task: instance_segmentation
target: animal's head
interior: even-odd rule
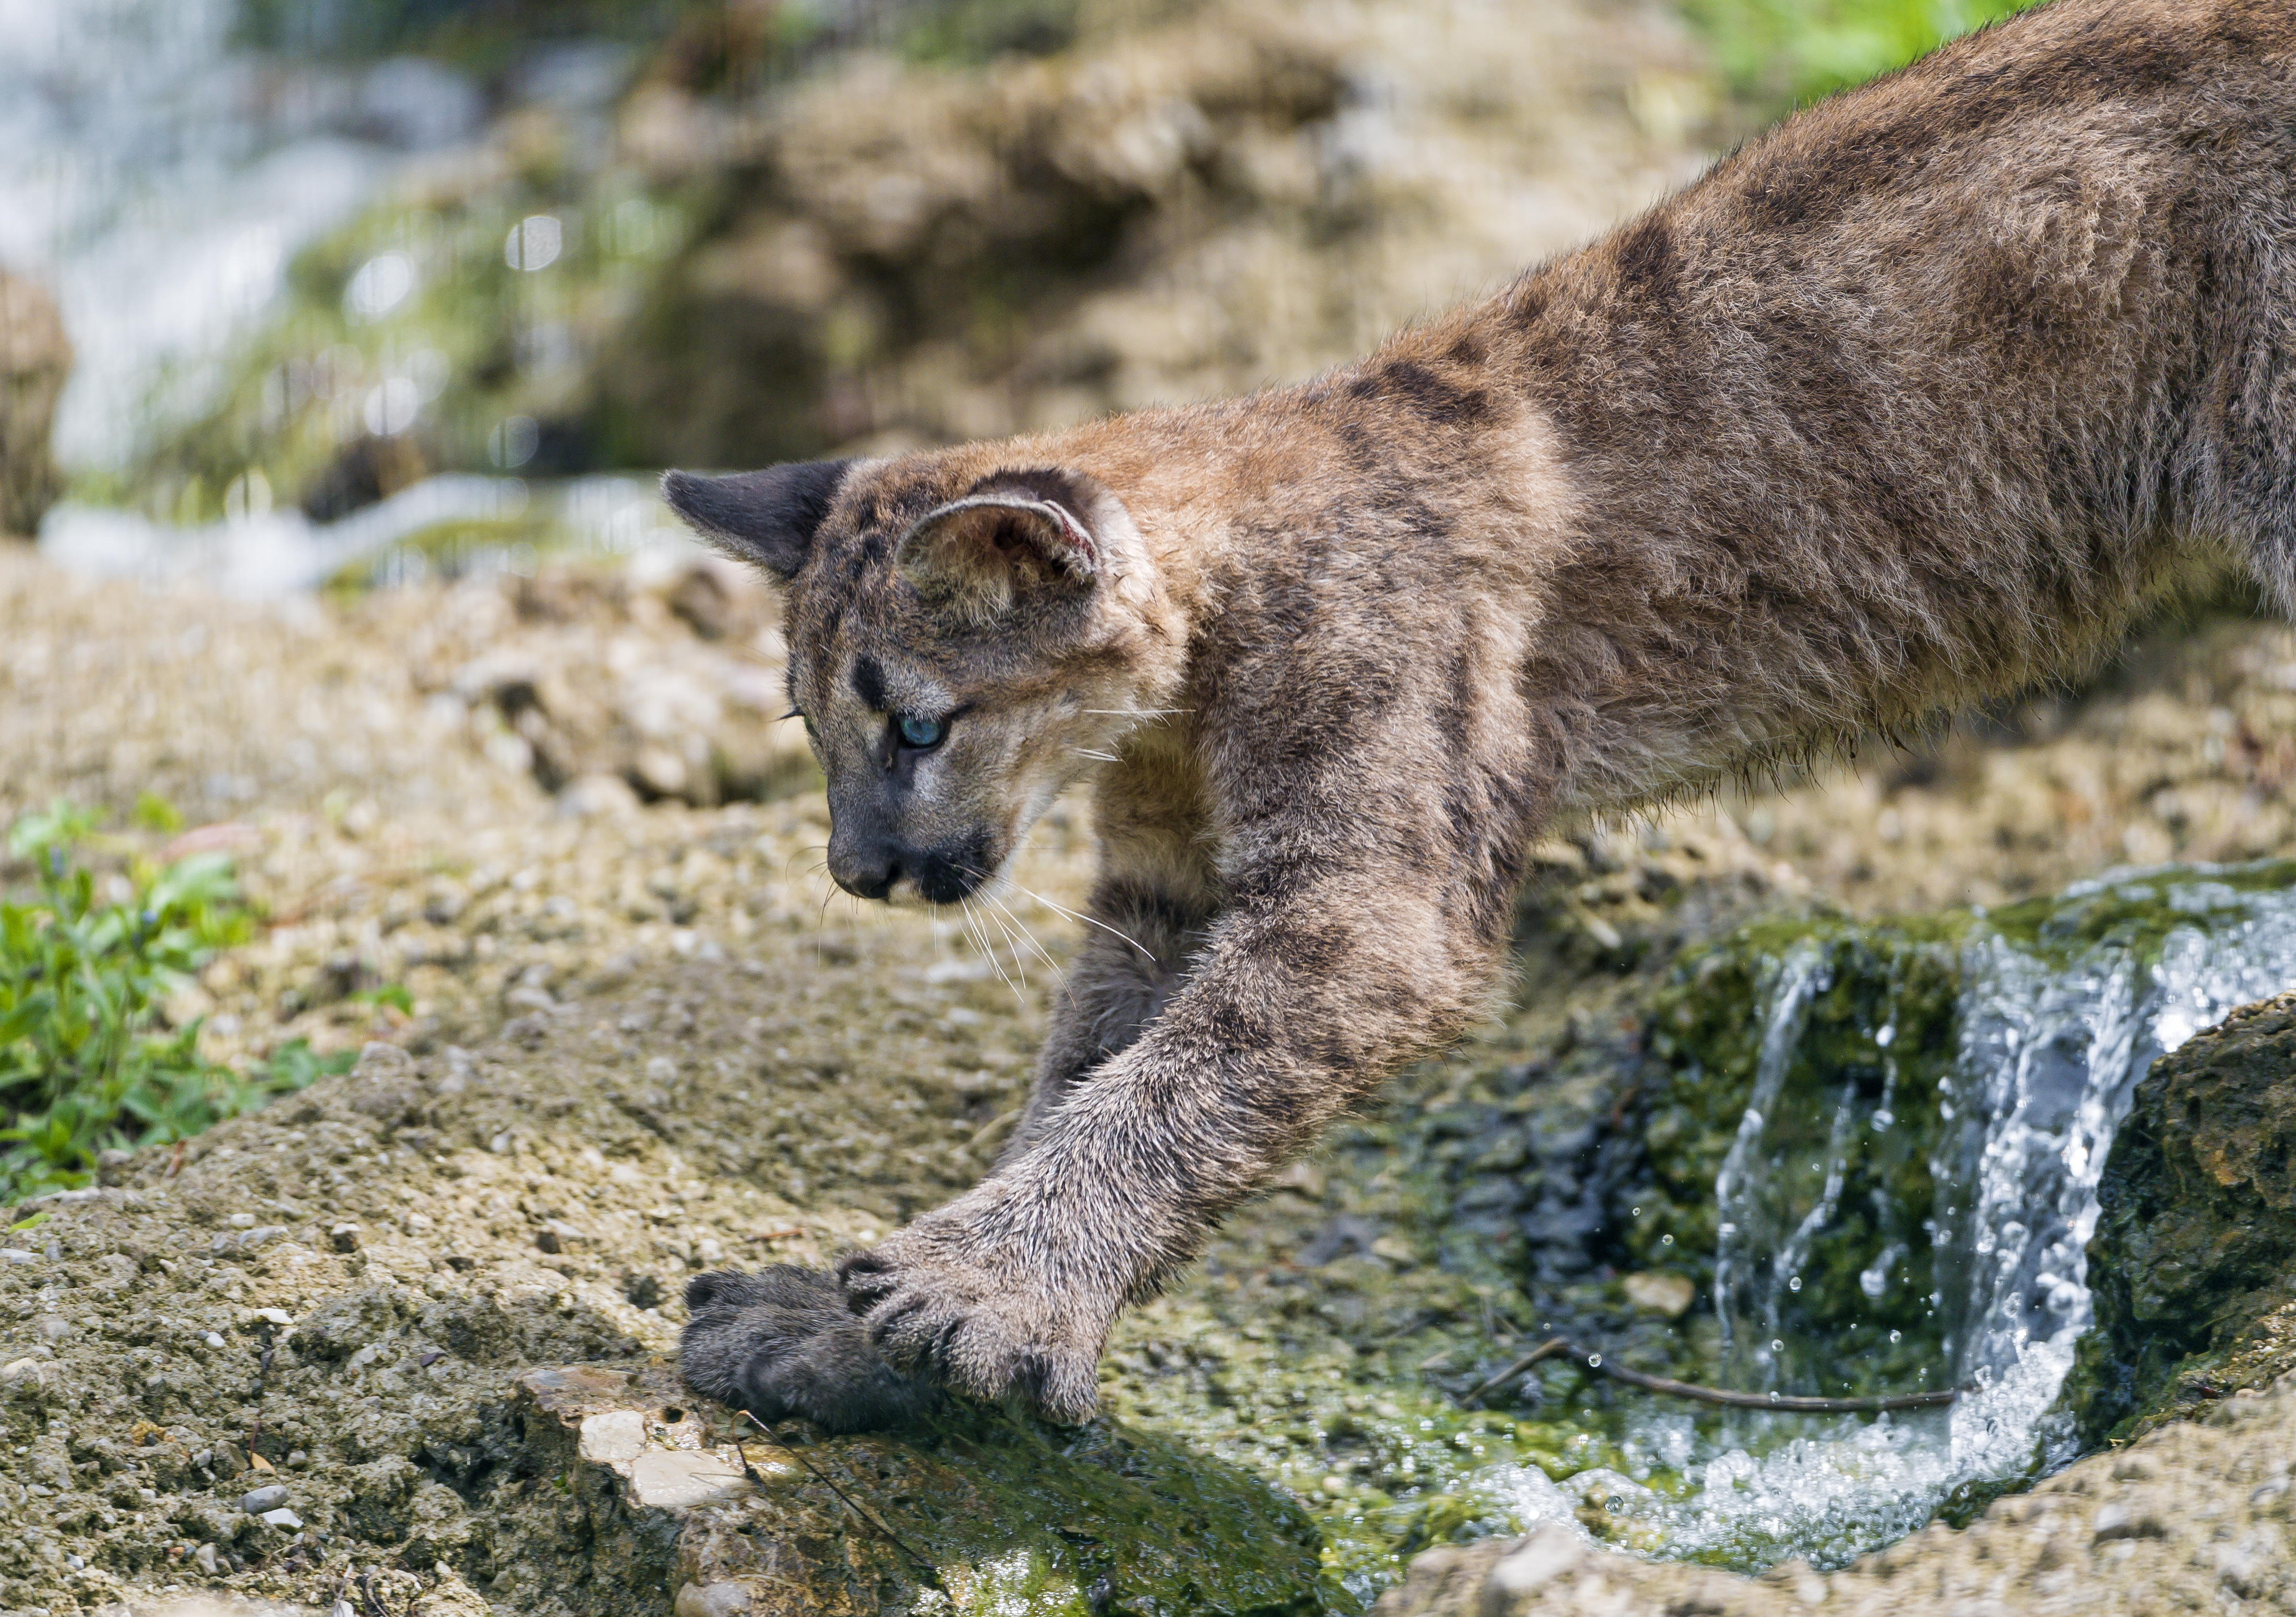
[[[716,479],[674,472],[663,482],[670,505],[718,547],[760,565],[785,585],[789,694],[826,775],[832,824],[828,867],[840,887],[862,897],[950,903],[996,874],[1036,818],[1132,725],[1169,664],[1152,563],[1124,506],[1086,473],[1031,462],[1004,464],[978,448],[875,461],[816,461]]]

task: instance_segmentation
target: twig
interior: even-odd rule
[[[1419,1330],[1441,1317],[1439,1311],[1419,1308],[1412,1310],[1398,1323],[1369,1340],[1365,1346],[1375,1347]]]
[[[828,1488],[849,1510],[922,1569],[937,1587],[940,1579],[936,1567],[871,1513],[865,1510],[820,1469],[813,1466],[799,1447],[783,1441],[746,1408],[741,1414],[799,1462],[813,1477]],[[737,1452],[741,1453],[745,1472],[753,1482],[764,1486],[736,1441]]]
[[[1735,1391],[1705,1387],[1638,1372],[1604,1360],[1603,1356],[1587,1352],[1560,1336],[1542,1343],[1463,1395],[1462,1402],[1472,1403],[1546,1358],[1561,1356],[1574,1358],[1595,1372],[1646,1391],[1724,1407],[1809,1414],[1877,1413],[1951,1404],[1965,1388],[1917,1393],[1855,1398],[1834,1398]]]

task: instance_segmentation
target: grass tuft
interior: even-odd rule
[[[160,866],[139,858],[101,882],[80,856],[101,841],[99,819],[62,801],[19,819],[7,833],[8,855],[33,870],[32,889],[0,898],[0,1207],[51,1190],[78,1187],[92,1180],[99,1152],[178,1141],[352,1064],[350,1053],[320,1056],[298,1038],[242,1072],[204,1058],[198,1047],[201,1022],[167,1027],[161,1004],[223,948],[248,939],[252,929],[227,855],[198,852]],[[150,798],[136,806],[137,823],[158,829],[180,824],[168,805]]]

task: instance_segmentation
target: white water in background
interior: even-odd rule
[[[488,109],[477,86],[440,63],[405,57],[352,69],[268,55],[233,43],[237,0],[0,0],[0,267],[32,275],[57,296],[76,356],[55,427],[57,457],[72,472],[119,471],[160,428],[193,417],[221,387],[219,361],[232,340],[275,304],[294,252],[365,207],[420,154],[465,143],[480,133]],[[243,595],[304,591],[438,523],[501,521],[530,512],[605,554],[692,548],[644,479],[597,477],[533,488],[516,478],[435,477],[333,524],[315,524],[290,507],[258,509],[201,529],[177,529],[128,511],[65,502],[42,523],[43,553],[74,569],[161,580],[189,577]],[[619,66],[601,81],[566,87],[564,71],[530,73],[529,93],[586,105],[611,94]],[[598,64],[597,51],[564,44],[538,53],[540,69]],[[514,546],[492,561],[520,566]]]
[[[55,429],[58,456],[72,471],[120,467],[156,423],[192,412],[217,385],[212,365],[234,331],[273,301],[293,251],[354,212],[413,151],[467,136],[482,110],[477,90],[442,68],[401,62],[359,72],[298,65],[234,47],[234,0],[0,0],[0,265],[37,276],[57,295],[78,357]]]
[[[2239,1006],[2296,986],[2296,891],[2241,891],[2209,868],[2126,872],[2069,889],[2060,907],[2120,891],[2194,917],[2169,933],[2149,965],[2121,945],[2097,945],[2056,964],[1982,927],[1964,948],[1961,1051],[1944,1132],[1930,1160],[1942,1206],[1934,1242],[1950,1383],[1974,1388],[1947,1409],[1831,1419],[1734,1415],[1716,1429],[1654,1399],[1629,1446],[1652,1462],[1681,1469],[1695,1490],[1676,1500],[1608,1471],[1564,1479],[1559,1489],[1649,1524],[1653,1549],[1671,1559],[1718,1551],[1743,1563],[1804,1556],[1822,1567],[1839,1564],[1918,1529],[1956,1488],[2050,1470],[2074,1457],[2074,1433],[2053,1404],[2093,1316],[2084,1250],[2098,1221],[2097,1187],[2114,1129],[2151,1062]],[[1765,1367],[1795,1261],[1831,1214],[1843,1178],[1840,1158],[1830,1163],[1816,1208],[1788,1228],[1768,1228],[1757,1197],[1763,1165],[1775,1158],[1761,1112],[1777,1098],[1815,997],[1827,989],[1822,948],[1803,944],[1781,959],[1764,1007],[1764,1037],[1750,1105],[1716,1187],[1726,1236],[1718,1252],[1716,1294],[1726,1336],[1752,1348],[1737,1361]],[[1472,1490],[1525,1525],[1558,1517],[1550,1497],[1509,1465],[1472,1480]],[[1759,1284],[1751,1243],[1770,1260]]]

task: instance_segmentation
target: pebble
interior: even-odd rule
[[[282,1507],[260,1513],[260,1519],[271,1525],[291,1531],[299,1530],[302,1525],[301,1520],[291,1509]]]
[[[287,1491],[283,1485],[269,1484],[251,1490],[243,1497],[241,1502],[242,1507],[247,1514],[261,1515],[283,1505],[287,1498]]]

